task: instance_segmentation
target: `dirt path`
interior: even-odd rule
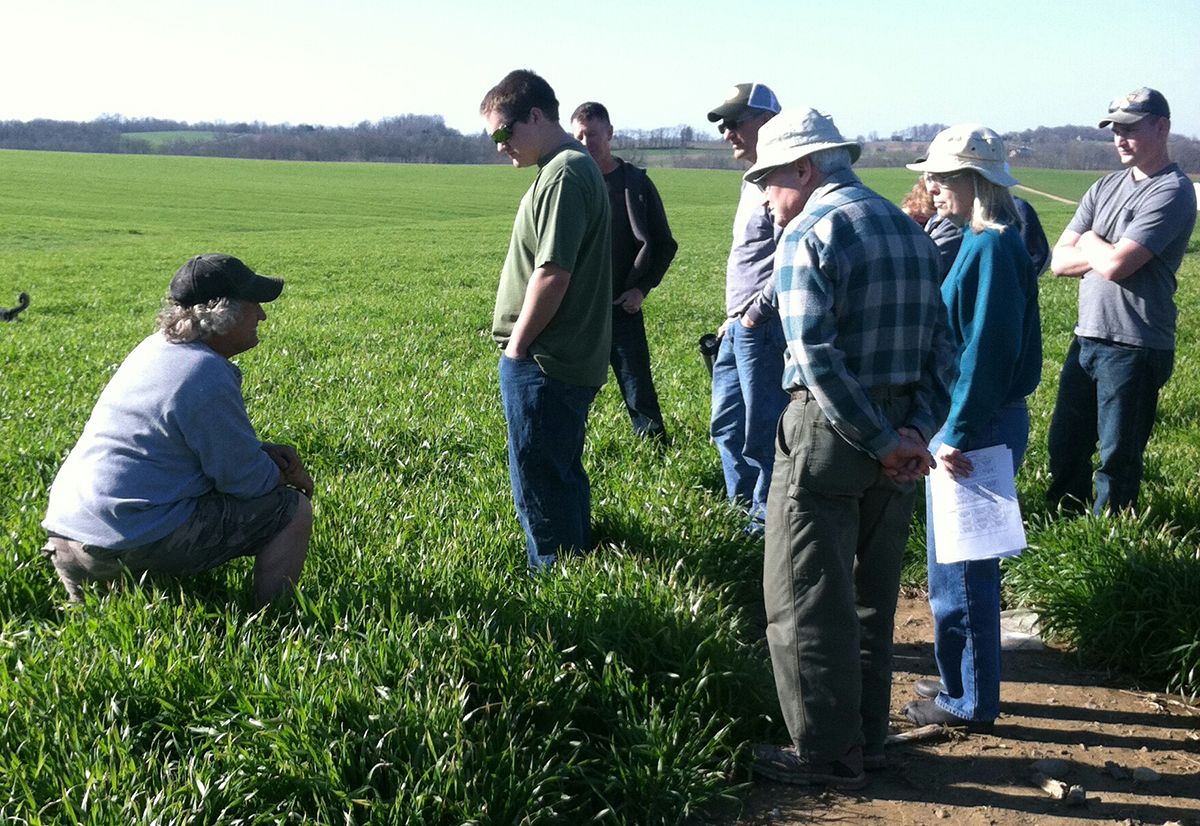
[[[1034,189],[1027,186],[1018,184],[1014,188],[1022,190],[1065,204],[1074,205],[1079,202],[1069,199],[1046,192]]]
[[[1082,671],[1067,654],[1049,650],[1005,652],[1002,712],[994,735],[973,735],[888,749],[891,766],[870,776],[870,785],[860,793],[810,793],[785,785],[756,781],[739,818],[730,822],[743,826],[814,824],[963,824],[992,826],[1090,824],[1173,824],[1200,826],[1200,707],[1186,705],[1173,696],[1134,690],[1103,675]],[[897,612],[893,719],[911,698],[914,678],[935,675],[928,608],[923,599],[905,598]],[[1052,798],[1029,780],[1033,762],[1048,758],[1066,761],[1068,769],[1059,778],[1086,791],[1086,802],[1076,807]]]

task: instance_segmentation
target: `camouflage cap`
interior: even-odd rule
[[[1165,98],[1159,91],[1146,87],[1142,87],[1126,95],[1113,100],[1108,107],[1108,114],[1098,124],[1099,128],[1105,128],[1114,123],[1121,124],[1131,124],[1139,122],[1149,114],[1170,119],[1170,108]]]

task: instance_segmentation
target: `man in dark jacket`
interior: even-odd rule
[[[650,359],[641,307],[649,292],[660,283],[676,252],[678,246],[671,233],[660,196],[644,170],[613,156],[611,150],[613,130],[607,109],[601,103],[587,102],[579,106],[572,115],[571,128],[574,135],[587,149],[601,170],[609,193],[612,221],[612,244],[613,304],[611,364],[637,435],[666,440],[666,430],[650,370]]]

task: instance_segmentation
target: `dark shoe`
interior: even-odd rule
[[[915,681],[914,686],[915,693],[920,697],[926,699],[934,699],[944,690],[944,686],[940,680],[926,678],[922,678]]]
[[[784,783],[803,786],[820,786],[843,790],[855,790],[863,788],[867,782],[865,773],[854,769],[840,762],[835,762],[819,766],[811,766],[801,761],[794,746],[779,747],[768,745],[759,745],[754,748],[755,753],[754,772],[769,779]]]
[[[926,699],[911,702],[904,707],[903,712],[908,720],[919,726],[930,725],[941,725],[974,733],[992,734],[994,729],[994,721],[982,721],[968,720],[957,716],[937,705],[934,701]]]
[[[864,771],[877,771],[886,769],[889,765],[885,754],[881,752],[872,754],[868,753],[864,754],[863,759],[863,765]]]

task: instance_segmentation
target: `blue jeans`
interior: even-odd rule
[[[776,425],[789,399],[781,386],[786,343],[779,317],[764,320],[752,328],[744,328],[738,319],[731,320],[721,341],[712,376],[712,410],[711,433],[721,460],[728,497],[747,507],[753,521],[764,522],[774,459]]]
[[[610,362],[636,435],[666,438],[665,427],[650,369],[650,357],[642,312],[630,313],[615,305],[612,314],[612,344]]]
[[[509,471],[515,507],[525,533],[529,566],[534,569],[553,564],[558,554],[583,551],[590,546],[590,485],[581,461],[588,409],[599,388],[573,385],[547,376],[532,358],[512,359],[502,355],[499,364],[499,381],[508,434]]]
[[[934,624],[935,657],[944,688],[935,701],[939,707],[963,719],[984,722],[992,721],[998,716],[1001,661],[1000,634],[1000,572],[998,559],[978,560],[941,564],[936,561],[930,483],[926,481],[926,510],[929,600]],[[1012,451],[1014,475],[1020,466],[1028,443],[1029,415],[1026,405],[1022,402],[1002,407],[989,424],[959,449],[970,450],[1004,444]],[[944,442],[944,432],[939,432],[929,444],[932,453]]]
[[[1048,437],[1049,467],[1052,479],[1046,495],[1048,507],[1081,510],[1092,498],[1093,471],[1092,456],[1099,440],[1100,465],[1095,474],[1094,514],[1109,513],[1136,507],[1143,470],[1143,455],[1156,418],[1158,393],[1172,374],[1174,357],[1173,350],[1157,350],[1078,336],[1072,341],[1061,372],[1059,389]]]

